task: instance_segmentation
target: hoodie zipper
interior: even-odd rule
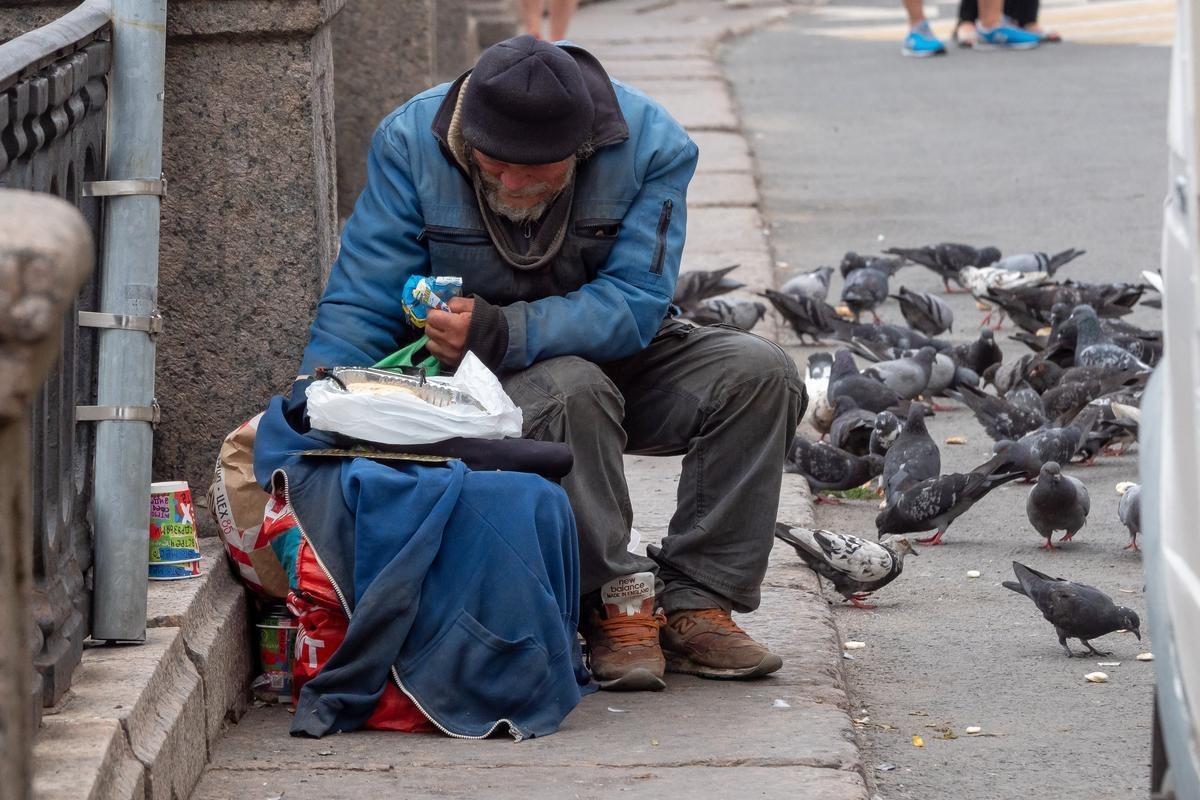
[[[395,684],[430,722],[444,734],[456,739],[484,739],[490,737],[501,724],[507,724],[511,733],[516,741],[522,741],[525,737],[518,727],[510,720],[503,718],[496,721],[485,734],[476,736],[456,733],[446,728],[423,707],[420,702],[401,682],[398,672],[393,664],[390,668],[390,674]],[[295,521],[302,538],[312,552],[320,569],[334,590],[348,620],[353,616],[344,594],[321,558],[318,551],[312,543],[290,501],[290,488],[287,473],[279,468],[273,473],[272,479],[281,476],[283,481],[285,505]]]
[[[663,202],[656,234],[656,247],[651,265],[651,274],[661,275],[663,270],[665,256],[666,238],[673,211],[673,202],[670,198]]]

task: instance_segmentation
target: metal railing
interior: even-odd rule
[[[77,312],[96,310],[101,273],[99,268],[79,293],[63,322],[61,351],[33,406],[30,468],[33,518],[33,585],[35,692],[46,707],[55,704],[67,689],[89,631],[93,540],[89,509],[93,464],[94,434],[92,426],[75,424],[75,407],[95,403],[96,330],[76,326]],[[103,178],[111,39],[108,3],[89,0],[58,20],[0,45],[0,186],[55,194],[78,208],[91,229],[99,255],[102,212],[101,199],[85,195],[86,184]]]

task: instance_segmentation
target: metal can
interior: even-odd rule
[[[292,702],[292,684],[291,655],[294,649],[297,629],[297,622],[282,602],[264,604],[256,624],[258,636],[260,664],[263,676],[267,679],[270,691],[275,694],[280,702]]]

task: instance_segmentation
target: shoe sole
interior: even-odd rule
[[[1027,43],[1015,44],[997,44],[983,43],[978,40],[972,49],[983,51],[1008,50],[1029,50],[1038,47],[1041,43],[1040,41]]]
[[[934,51],[916,51],[905,48],[902,48],[902,55],[908,57],[923,58],[946,55],[946,51],[945,49]]]
[[[607,691],[662,691],[667,687],[664,680],[646,668],[635,668],[618,678],[608,681],[597,681],[600,688]]]
[[[782,658],[774,654],[768,654],[755,666],[746,668],[730,669],[715,668],[700,664],[684,656],[666,653],[666,668],[668,672],[693,675],[707,679],[722,680],[746,680],[762,677],[777,671],[782,667]]]

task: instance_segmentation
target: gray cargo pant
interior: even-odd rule
[[[574,469],[563,481],[580,531],[581,593],[587,595],[615,577],[645,571],[659,574],[659,603],[667,611],[716,607],[748,613],[759,605],[778,505],[784,456],[808,399],[793,360],[773,343],[737,329],[715,326],[698,328],[668,319],[648,347],[631,357],[599,365],[574,356],[552,358],[502,378],[505,390],[523,411],[526,438],[566,442],[574,453]],[[623,468],[622,454],[684,455],[676,509],[661,547],[649,547],[649,559],[627,551],[633,514]]]

